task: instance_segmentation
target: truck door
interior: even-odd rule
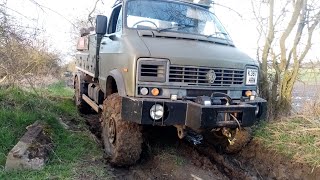
[[[122,37],[122,7],[120,4],[117,8],[116,6],[113,11],[109,20],[108,26],[107,33],[103,38],[101,42],[100,51],[99,72],[99,78],[105,80],[106,77],[110,71],[114,69],[121,68],[121,62],[117,60],[123,54],[122,45],[121,47]]]

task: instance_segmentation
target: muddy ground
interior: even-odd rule
[[[84,169],[93,168],[98,166],[103,167],[106,175],[104,178],[98,177],[95,171],[87,171],[79,172],[77,179],[124,179],[132,180],[139,179],[152,180],[173,179],[178,180],[237,179],[277,179],[286,180],[297,179],[315,180],[320,179],[320,168],[313,169],[307,165],[293,162],[275,152],[264,147],[254,138],[243,150],[236,154],[231,155],[222,153],[219,148],[209,145],[205,141],[202,145],[195,146],[184,140],[178,139],[175,128],[159,127],[147,127],[144,131],[144,142],[141,158],[134,166],[122,168],[110,166],[102,156],[101,159],[87,160],[81,165]],[[317,89],[320,85],[297,83],[293,93],[293,106],[297,112],[301,110],[305,101],[314,100],[317,96]],[[99,116],[91,114],[84,116],[88,125],[88,129],[92,132],[98,144],[101,144]],[[71,82],[66,85],[71,86]],[[103,151],[102,144],[100,149]]]
[[[144,130],[144,142],[143,152],[139,161],[136,165],[124,168],[111,167],[103,158],[92,161],[88,161],[83,165],[86,169],[91,166],[103,166],[107,175],[106,179],[140,179],[153,180],[172,179],[179,180],[233,179],[285,179],[289,180],[294,179],[319,179],[320,175],[320,169],[313,169],[308,166],[291,162],[288,158],[280,156],[275,152],[262,147],[257,140],[253,139],[242,151],[235,155],[225,154],[220,151],[218,147],[211,146],[205,142],[201,145],[195,146],[184,140],[177,139],[175,128],[161,127],[149,127]],[[89,129],[94,132],[98,143],[100,138],[99,129],[99,119],[97,115],[85,116]],[[89,173],[79,173],[79,179],[99,179],[95,173]]]

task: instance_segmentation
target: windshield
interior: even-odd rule
[[[187,33],[203,35],[209,37],[214,37],[229,40],[231,40],[229,36],[222,25],[213,13],[205,9],[191,5],[181,3],[161,1],[139,0],[133,0],[128,2],[127,6],[126,19],[127,25],[129,28],[146,29],[151,29],[159,31],[157,32],[167,31],[171,31]]]

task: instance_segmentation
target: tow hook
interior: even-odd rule
[[[187,132],[186,131],[186,126],[182,125],[175,125],[175,126],[177,129],[177,133],[179,138],[182,139],[186,136]]]
[[[232,138],[232,135],[228,128],[223,127],[225,128],[222,129],[222,133],[226,138],[227,136],[227,139],[230,145],[234,145],[234,144],[236,140],[235,138]],[[238,129],[237,130],[238,132]]]

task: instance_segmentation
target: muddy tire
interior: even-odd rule
[[[90,109],[91,109],[89,105],[82,99],[82,94],[84,93],[80,83],[80,78],[79,80],[76,76],[75,80],[74,85],[75,94],[74,92],[74,98],[75,104],[77,108],[80,113],[85,114],[89,113]]]
[[[244,146],[245,146],[251,141],[252,135],[251,135],[252,133],[250,128],[241,128],[241,130],[237,129],[236,131],[235,129],[235,135],[234,133],[233,138],[235,138],[234,144],[232,145],[231,145],[226,141],[224,144],[223,149],[225,153],[232,154],[237,153],[242,150]]]
[[[101,118],[102,128],[102,135],[105,154],[107,159],[112,165],[119,166],[125,166],[132,165],[140,158],[141,150],[142,138],[142,134],[140,128],[138,124],[123,120],[121,117],[121,108],[122,100],[120,96],[116,93],[111,95],[104,101],[103,106],[103,110]]]

